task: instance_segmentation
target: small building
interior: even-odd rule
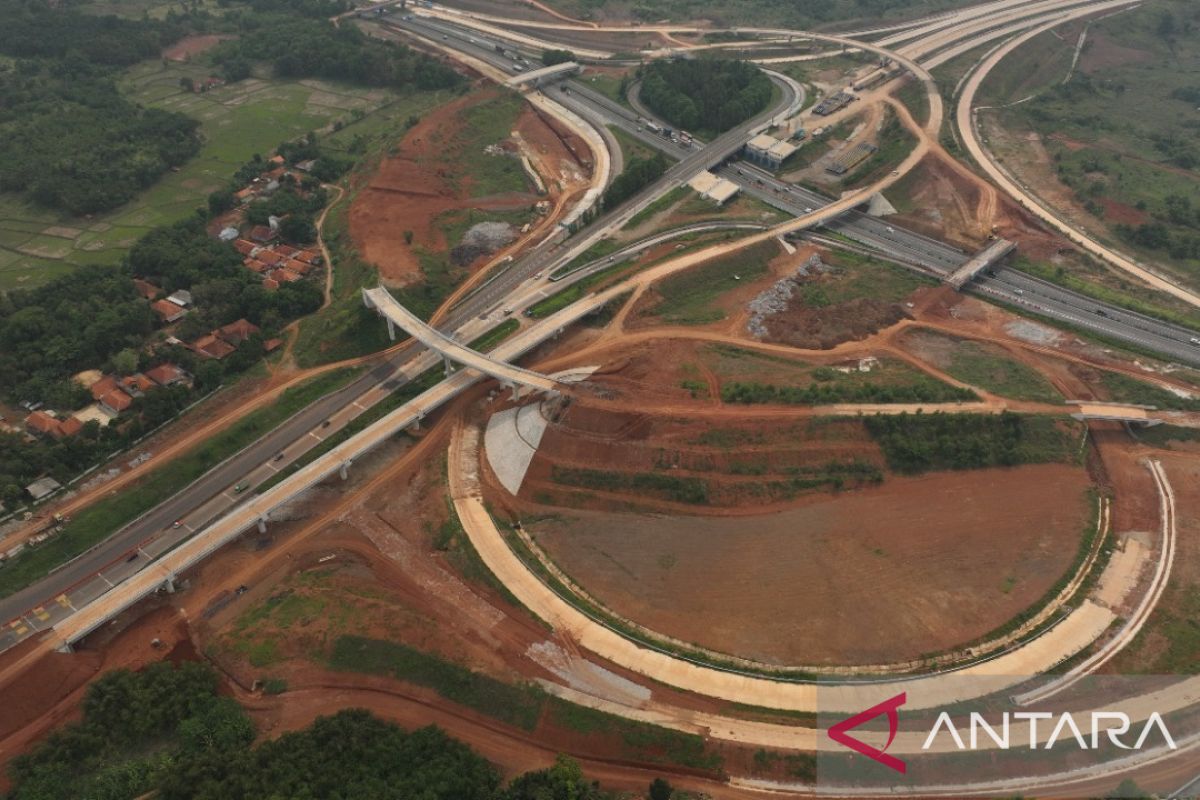
[[[24,421],[25,428],[29,433],[41,436],[50,436],[57,439],[61,436],[60,421],[48,412],[37,410],[27,416]]]
[[[236,348],[213,334],[208,334],[192,342],[189,346],[198,356],[220,360],[235,352]]]
[[[264,278],[262,285],[265,290],[270,291],[274,291],[278,289],[280,285],[278,281],[269,276]]]
[[[53,494],[63,487],[58,482],[50,477],[42,477],[25,487],[25,491],[32,497],[34,501],[39,501]]]
[[[301,280],[302,276],[292,270],[285,268],[278,268],[270,274],[278,283],[291,283]]]
[[[185,289],[181,289],[174,292],[168,296],[167,300],[180,306],[186,308],[193,305],[193,297],[190,291]]]
[[[248,240],[240,238],[233,242],[234,248],[242,255],[246,257],[252,257],[256,249],[258,249],[258,245]]]
[[[739,190],[738,185],[726,179],[718,177],[707,171],[702,171],[691,180],[688,185],[696,191],[701,197],[708,199],[721,206],[737,194]]]
[[[302,161],[295,164],[296,169],[306,173],[311,172],[315,165],[315,159],[311,159]]]
[[[217,238],[223,242],[231,242],[237,239],[240,235],[238,229],[235,227],[230,226],[222,229],[218,234]]]
[[[190,377],[186,372],[174,364],[165,363],[145,371],[144,375],[159,386],[167,387],[188,382]]]
[[[133,400],[127,393],[120,389],[114,389],[98,399],[100,406],[115,415],[119,415],[130,408],[133,404]]]
[[[249,236],[251,241],[262,244],[274,240],[278,235],[276,230],[268,226],[260,225],[256,225],[251,230]]]
[[[797,146],[789,142],[782,141],[766,134],[760,134],[749,141],[745,147],[746,158],[752,162],[773,170],[778,169],[786,159],[796,152]]]
[[[159,317],[162,322],[168,324],[175,322],[183,318],[187,314],[187,310],[179,305],[168,300],[157,300],[152,304],[152,308]]]
[[[220,328],[214,333],[226,342],[236,346],[241,344],[260,331],[259,327],[243,318]]]
[[[60,432],[64,437],[75,436],[81,431],[84,425],[83,421],[74,416],[70,416],[60,422]]]
[[[140,372],[135,374],[121,378],[119,381],[121,388],[132,397],[141,397],[149,390],[155,388],[156,384],[149,378]]]

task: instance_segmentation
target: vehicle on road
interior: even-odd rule
[[[239,494],[243,492],[247,489],[249,485],[247,481],[243,481],[236,484],[233,489],[235,494]]]

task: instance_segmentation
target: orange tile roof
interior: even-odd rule
[[[133,283],[135,289],[139,295],[148,300],[152,300],[156,297],[162,294],[162,290],[151,283],[142,279],[134,278]]]
[[[107,394],[119,388],[118,382],[116,378],[110,375],[105,375],[89,387],[92,397],[96,400],[100,400]]]
[[[272,277],[276,280],[282,282],[294,282],[302,279],[302,276],[291,270],[286,268],[279,268],[272,273]]]
[[[172,302],[165,300],[159,300],[152,303],[152,308],[160,317],[163,321],[170,322],[182,317],[186,311],[180,306]]]
[[[128,409],[133,403],[132,398],[122,390],[118,389],[114,389],[99,399],[101,403],[114,411],[119,413]]]
[[[234,352],[236,348],[214,335],[209,334],[192,342],[190,346],[192,350],[199,354],[208,356],[219,360]]]
[[[144,375],[160,386],[164,386],[174,382],[182,381],[186,376],[181,369],[175,365],[170,363],[164,363],[146,371]]]
[[[257,245],[250,241],[245,239],[239,238],[234,241],[233,245],[239,253],[248,257],[257,246]]]
[[[259,327],[243,318],[220,328],[216,333],[227,342],[236,345],[240,344],[253,335],[259,332]]]
[[[26,428],[40,434],[49,434],[57,437],[60,433],[60,421],[51,416],[47,413],[39,410],[32,413],[23,420]]]
[[[279,283],[274,279],[270,277],[265,277],[262,284],[265,289],[269,291],[273,291],[279,289]]]
[[[59,429],[62,435],[67,436],[73,436],[79,433],[82,429],[84,423],[75,417],[69,417],[60,422]]]

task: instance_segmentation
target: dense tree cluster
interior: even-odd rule
[[[544,66],[549,66],[576,61],[577,57],[575,53],[569,50],[561,49],[549,49],[543,51],[541,59]]]
[[[561,756],[552,767],[523,774],[504,787],[496,768],[469,747],[432,726],[409,732],[359,709],[344,710],[331,717],[320,717],[309,727],[251,747],[255,731],[249,718],[233,699],[217,696],[217,675],[205,665],[157,663],[138,673],[118,671],[105,675],[87,690],[82,721],[55,733],[29,753],[14,759],[9,772],[13,787],[6,800],[121,800],[147,794],[166,800],[258,800],[262,798],[354,798],[358,800],[417,798],[424,800],[604,800],[613,797],[585,778],[577,762]],[[669,800],[673,792],[670,784],[660,779],[650,786],[652,799]]]
[[[645,158],[634,158],[629,161],[621,173],[606,190],[602,199],[603,206],[610,209],[632,197],[661,176],[669,166],[669,162],[661,152],[657,152],[652,156]]]
[[[188,32],[186,24],[173,13],[164,20],[143,19],[133,20],[110,15],[100,16],[86,13],[68,4],[47,2],[43,0],[0,0],[0,53],[19,59],[60,59],[70,54],[73,59],[100,65],[125,66],[150,58],[155,58],[165,46],[179,39]]]
[[[1033,431],[1032,425],[1037,421],[1009,412],[998,415],[970,414],[911,414],[871,416],[863,419],[867,429],[880,445],[891,468],[899,472],[914,473],[936,470],[954,470],[1006,466],[1052,460],[1062,454],[1058,447],[1063,439],[1052,431]],[[1032,442],[1039,438],[1047,441]]]
[[[106,68],[98,67],[73,53],[61,60],[21,61],[8,70],[0,68],[0,190],[24,192],[43,205],[79,214],[108,210],[130,200],[169,169],[183,163],[199,151],[198,122],[178,113],[140,107],[122,97]]]
[[[111,209],[129,200],[172,167],[180,165],[199,151],[198,122],[181,114],[140,107],[121,96],[113,79],[116,68],[158,55],[162,47],[188,32],[186,26],[173,14],[167,21],[122,19],[114,16],[97,17],[69,7],[53,7],[40,1],[0,0],[0,53],[18,60],[12,66],[0,66],[0,191],[24,192],[41,204],[79,215]]]
[[[656,61],[644,68],[640,96],[648,108],[678,128],[720,133],[734,127],[767,108],[772,95],[772,83],[758,67],[743,61],[711,59]]]
[[[227,79],[236,80],[249,74],[249,62],[270,61],[277,76],[287,78],[319,78],[346,81],[369,86],[413,87],[423,90],[450,88],[460,85],[462,78],[449,67],[426,55],[397,44],[370,38],[353,25],[335,26],[327,20],[303,19],[273,14],[245,14],[240,17],[242,37],[224,42],[213,51],[214,62],[222,65]]]
[[[862,383],[818,382],[803,387],[774,385],[751,382],[731,382],[721,385],[721,397],[724,402],[751,404],[781,404],[814,405],[841,403],[936,403],[977,400],[977,395],[970,390],[931,380],[922,380],[907,384],[883,385]]]

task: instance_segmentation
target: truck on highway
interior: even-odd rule
[[[661,133],[663,129],[658,125],[651,121],[646,121],[645,124],[646,128],[655,133]]]

